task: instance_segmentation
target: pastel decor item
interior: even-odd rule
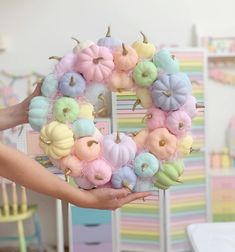
[[[105,184],[109,182],[111,178],[112,174],[112,169],[110,165],[105,160],[101,159],[96,159],[96,160],[89,162],[85,168],[84,171],[89,181],[93,184],[97,186],[100,186]]]
[[[80,104],[78,118],[83,119],[88,119],[93,120],[94,118],[94,107],[91,103],[85,102],[81,103]]]
[[[131,47],[123,43],[122,46],[122,47],[116,49],[113,53],[115,68],[120,71],[129,71],[134,68],[138,61],[138,56],[135,50]]]
[[[101,98],[105,97],[108,92],[107,86],[101,83],[92,83],[86,87],[85,92],[85,96],[88,102],[92,104],[92,105],[96,105],[97,103],[101,101]]]
[[[160,189],[166,190],[167,189],[171,186],[176,185],[182,183],[182,181],[180,177],[182,174],[184,170],[184,165],[182,161],[183,160],[174,160],[170,161],[167,161],[162,164],[161,167],[155,176],[155,181],[154,185]]]
[[[132,191],[134,188],[136,183],[137,177],[132,168],[128,166],[124,166],[114,171],[112,175],[111,181],[113,188],[119,189],[125,187]]]
[[[103,145],[103,150],[104,158],[110,162],[114,167],[120,167],[128,164],[130,161],[134,159],[136,152],[137,148],[135,143],[131,137],[123,133],[121,133],[117,132],[106,136],[104,136]]]
[[[89,47],[94,44],[94,42],[90,40],[81,41],[76,38],[72,37],[73,40],[76,41],[76,45],[73,49],[73,53],[76,54],[80,52],[82,50]]]
[[[189,131],[191,128],[191,119],[186,112],[178,110],[179,111],[174,111],[169,114],[166,119],[166,126],[171,133],[178,137],[182,137],[186,135]]]
[[[97,45],[109,48],[111,50],[113,50],[122,45],[122,41],[120,39],[112,37],[111,34],[111,30],[109,26],[106,34],[105,37],[102,38],[98,40]]]
[[[187,156],[192,152],[193,138],[191,135],[187,135],[183,137],[184,138],[179,139],[177,146],[178,154],[181,156]]]
[[[100,144],[95,138],[91,137],[83,137],[76,140],[74,146],[74,153],[76,157],[80,160],[87,161],[91,161],[98,158],[100,154],[101,149]]]
[[[76,138],[78,138],[88,136],[92,136],[95,132],[95,126],[93,120],[87,119],[81,119],[74,121],[72,125],[72,129]]]
[[[93,138],[100,142],[103,141],[104,136],[103,135],[95,126],[95,131],[93,135],[92,136]]]
[[[86,85],[86,83],[83,77],[79,74],[75,72],[68,72],[63,75],[59,82],[59,91],[65,96],[67,96],[75,98],[83,95]]]
[[[114,68],[113,57],[111,53],[108,48],[99,46],[95,45],[93,45],[81,51],[77,56],[75,67],[76,71],[82,74],[87,81],[90,82],[101,82],[110,76],[111,73]]]
[[[137,156],[136,157],[134,161],[134,171],[137,175],[137,176],[146,178],[147,177],[151,178],[158,170],[159,166],[159,162],[157,158],[153,155],[152,154],[147,152],[142,152],[144,153],[141,153]]]
[[[195,97],[191,95],[189,95],[186,100],[186,101],[180,108],[181,111],[185,111],[190,117],[192,120],[197,114],[197,110],[196,106],[197,102]]]
[[[154,179],[150,178],[137,177],[137,180],[133,191],[135,192],[139,192],[152,191],[156,190],[156,186],[155,188],[153,180]]]
[[[179,109],[186,101],[187,97],[189,93],[187,86],[184,79],[182,79],[177,75],[167,75],[165,74],[160,76],[158,80],[155,82],[151,88],[151,93],[153,102],[156,107],[160,108],[165,111],[170,111]]]
[[[187,74],[183,73],[184,72],[180,72],[175,75],[177,75],[182,79],[186,80],[185,81],[185,85],[186,84],[190,94],[192,93],[192,84]]]
[[[139,40],[134,42],[132,45],[132,46],[136,51],[139,57],[143,59],[151,59],[153,56],[156,50],[155,45],[149,42],[147,38],[143,32],[141,32],[142,37],[143,35],[143,40]]]
[[[133,139],[136,144],[138,151],[145,149],[146,145],[146,141],[149,134],[149,130],[145,128],[145,129],[140,130],[133,138]]]
[[[172,134],[165,128],[158,128],[149,133],[146,143],[147,149],[153,154],[160,160],[167,160],[171,158],[175,154],[177,145],[177,141],[176,137]]]
[[[50,73],[52,74],[47,75],[43,81],[43,83],[41,87],[41,92],[43,96],[51,98],[55,96],[57,94],[58,90],[58,81],[55,77],[54,74]]]
[[[110,90],[116,92],[116,91],[121,92],[126,90],[130,90],[133,88],[134,84],[130,75],[125,72],[121,71],[113,71],[112,75],[109,78],[108,82],[108,86]]]
[[[132,110],[134,111],[139,104],[143,106],[142,107],[147,109],[148,108],[149,108],[153,106],[151,94],[149,88],[143,87],[137,87],[135,91],[136,91],[136,93],[137,99],[133,106]]]
[[[71,122],[75,121],[78,117],[79,113],[79,106],[77,102],[72,98],[68,97],[61,97],[55,101],[53,108],[53,113],[55,117],[56,120],[63,123],[67,122]]]
[[[74,181],[78,186],[78,187],[83,189],[88,190],[92,189],[96,187],[95,185],[91,183],[85,175],[80,175],[82,176],[74,177]]]
[[[49,110],[49,102],[48,98],[41,96],[37,96],[33,98],[32,99],[30,102],[28,114],[28,120],[30,125],[34,130],[39,131],[41,130],[42,126],[46,124]]]
[[[151,131],[158,128],[164,128],[166,124],[166,112],[163,111],[163,110],[153,107],[149,109],[148,110],[145,117],[144,117],[147,128]]]
[[[81,175],[82,169],[83,168],[82,163],[76,156],[72,155],[68,155],[60,160],[60,165],[61,169],[65,172],[63,173],[68,176],[68,175],[72,177],[76,177]]]
[[[151,62],[147,61],[140,61],[135,67],[133,71],[133,78],[135,82],[138,86],[144,87],[148,87],[153,84],[157,77],[157,69],[155,65]]]
[[[70,153],[71,149],[74,144],[73,132],[71,131],[67,125],[60,123],[56,121],[53,121],[48,124],[43,126],[40,133],[39,144],[40,146],[43,150],[45,154],[54,159],[59,159],[66,156]]]
[[[154,55],[153,60],[154,64],[158,67],[162,69],[167,74],[174,74],[179,72],[179,68],[180,68],[178,60],[176,59],[174,55],[171,54],[168,50],[162,49],[161,49]]]

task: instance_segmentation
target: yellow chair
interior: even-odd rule
[[[43,247],[41,237],[41,233],[40,224],[37,213],[37,206],[28,206],[27,201],[26,188],[21,186],[21,202],[18,203],[18,199],[17,195],[16,184],[0,177],[1,184],[2,198],[3,205],[0,208],[0,223],[8,223],[13,222],[17,223],[18,231],[18,237],[8,236],[4,237],[0,237],[0,241],[19,240],[19,244],[20,252],[27,252],[27,243],[33,239],[37,239],[39,251],[43,252]],[[25,236],[24,229],[23,221],[30,218],[32,218],[34,224],[35,232],[32,236]],[[12,200],[10,204],[8,194],[8,188],[10,185],[12,189]],[[7,187],[7,184],[11,184],[9,185]]]

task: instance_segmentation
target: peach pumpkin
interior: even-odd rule
[[[143,129],[136,134],[133,138],[133,139],[136,144],[138,152],[139,151],[145,149],[146,145],[146,141],[149,134],[149,130],[145,128],[146,129]]]
[[[64,171],[65,175],[70,175],[68,176],[75,177],[80,176],[82,169],[82,163],[76,156],[70,155],[65,157],[60,160],[60,166],[63,171]]]
[[[132,78],[126,73],[122,71],[113,71],[113,72],[108,81],[108,85],[110,90],[116,92],[116,91],[121,92],[123,91],[132,89],[134,85]]]

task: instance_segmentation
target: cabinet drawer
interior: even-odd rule
[[[112,252],[112,243],[87,243],[85,244],[78,244],[75,246],[74,247],[73,252]]]
[[[73,243],[84,243],[103,242],[112,242],[112,225],[110,224],[104,224],[102,225],[93,225],[85,226],[77,225],[73,227]]]

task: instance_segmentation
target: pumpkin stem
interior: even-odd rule
[[[196,103],[196,109],[203,108],[205,108],[205,105],[204,104]]]
[[[80,42],[77,38],[73,37],[71,37],[71,39],[76,41],[78,45],[79,43],[80,45]]]
[[[128,183],[127,181],[123,181],[123,183],[122,183],[125,188],[128,188],[131,192],[132,190],[132,189]]]
[[[117,134],[115,142],[118,144],[122,141],[121,140],[119,131],[117,131]]]
[[[200,150],[200,148],[196,148],[196,149],[191,147],[190,150],[190,154],[194,152],[199,152]]]
[[[120,93],[126,90],[123,88],[117,88],[117,91]]]
[[[170,90],[166,90],[166,91],[161,92],[168,97],[170,97],[172,94]]]
[[[141,167],[142,168],[142,172],[145,172],[143,171],[149,167],[150,166],[146,163],[143,163]]]
[[[98,64],[101,59],[102,61],[103,57],[97,57],[99,58],[94,58],[93,61],[94,64]]]
[[[152,114],[150,113],[148,114],[147,114],[143,117],[142,122],[143,122],[147,119],[151,119],[152,118]]]
[[[69,85],[71,86],[71,87],[75,85],[76,83],[74,79],[74,76],[71,76]]]
[[[142,75],[142,77],[148,77],[148,73],[147,72],[143,72]]]
[[[163,140],[163,139],[159,141],[159,146],[161,146],[161,147],[165,146],[166,143],[165,140]]]
[[[98,144],[98,142],[94,140],[91,140],[87,142],[87,146],[90,147],[94,144]]]
[[[70,110],[69,108],[64,108],[63,111],[64,114],[68,113]]]
[[[95,175],[95,179],[98,180],[103,180],[103,178],[101,176],[97,175]]]
[[[45,144],[49,145],[53,143],[52,142],[51,140],[47,140],[47,139],[41,136],[40,135],[40,140]]]
[[[148,41],[148,40],[146,36],[143,32],[140,32],[143,37],[143,43],[146,43],[147,45]]]
[[[141,100],[140,99],[136,99],[135,103],[133,104],[132,111],[135,111],[136,107],[140,104],[141,104]]]
[[[123,50],[122,55],[125,56],[128,54],[128,50],[126,48],[124,43],[122,43],[122,46]]]
[[[172,59],[175,60],[175,55],[171,55]]]
[[[179,131],[180,130],[184,128],[184,123],[182,122],[180,122],[178,126]]]
[[[179,177],[176,181],[176,182],[181,183],[183,183],[182,178]]]
[[[103,94],[102,93],[98,95],[98,99],[99,99],[104,102],[105,98]]]
[[[72,173],[72,170],[70,168],[66,168],[65,171],[65,175],[68,176]]]
[[[108,31],[107,29],[106,37],[111,37],[111,30],[109,25],[108,27]]]
[[[60,61],[62,58],[63,57],[55,56],[50,56],[49,59],[54,59]]]

